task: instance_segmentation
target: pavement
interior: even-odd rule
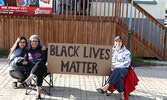
[[[119,94],[116,90],[111,96],[106,96],[105,94],[101,94],[97,93],[96,88],[97,88],[101,87],[102,83],[102,76],[97,76],[77,75],[58,74],[54,74],[53,77],[53,86],[51,89],[51,95],[48,95],[43,92],[42,93],[42,100],[119,100]],[[145,67],[141,66],[134,69],[135,72],[139,79],[139,82],[137,86],[136,85],[136,90],[131,93],[129,97],[129,100],[167,100],[167,66],[149,66]],[[7,58],[0,58],[0,100],[35,100],[36,91],[33,90],[29,95],[25,95],[25,91],[26,91],[24,88],[20,89],[13,89],[12,86],[12,79],[9,74],[8,66],[7,62]],[[44,82],[43,85],[45,88],[49,88],[48,87]]]

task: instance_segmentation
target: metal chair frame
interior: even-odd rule
[[[47,95],[51,95],[50,92],[52,86],[53,88],[53,74],[51,73],[47,73],[47,74],[44,78],[43,76],[43,81],[47,83],[49,86],[48,92],[46,89],[45,90],[43,86],[42,85],[41,90],[43,90]],[[31,82],[30,85],[29,84],[27,88],[26,86],[26,93],[24,94],[28,95],[32,90],[37,90],[35,89],[37,85],[36,86],[36,81],[34,77]],[[49,82],[45,79],[48,75],[49,77]],[[34,84],[32,84],[32,82],[33,80]],[[29,91],[29,89],[30,89],[30,90]]]

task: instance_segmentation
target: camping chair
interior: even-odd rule
[[[106,85],[109,79],[109,76],[103,76],[102,79],[102,86]],[[134,63],[132,61],[130,65],[134,71],[136,67],[137,67],[139,66]]]
[[[41,89],[47,94],[50,95],[50,91],[51,89],[49,88],[53,87],[53,74],[51,73],[47,73],[43,78],[43,82],[45,82],[49,87],[48,88],[48,92],[42,85]],[[30,85],[27,87],[26,88],[26,93],[24,94],[28,95],[32,90],[37,90],[35,89],[37,85],[36,86],[36,81],[34,77],[32,80],[34,83],[33,85],[31,81]],[[46,80],[46,77],[49,76],[49,81]]]
[[[128,100],[128,97],[130,93],[134,90],[135,90],[135,86],[137,85],[139,80],[138,79],[134,71],[135,66],[133,69],[131,65],[130,64],[129,69],[130,67],[128,74],[123,80],[124,88],[124,92],[125,100]],[[115,89],[115,86],[113,85],[110,86],[106,89],[113,93]],[[104,86],[107,82],[109,78],[109,76],[107,80],[106,81],[103,77],[104,84],[101,84]]]

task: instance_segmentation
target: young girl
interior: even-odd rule
[[[21,36],[22,37],[18,37],[15,43],[12,47],[10,52],[8,56],[9,66],[9,72],[12,78],[13,78],[13,82],[12,86],[14,89],[18,88],[17,86],[17,82],[18,82],[22,83],[27,77],[25,65],[24,67],[23,65],[17,66],[17,62],[23,60],[21,59],[25,60],[23,58],[19,57],[20,55],[27,45],[27,41],[25,37]]]

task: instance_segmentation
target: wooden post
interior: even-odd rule
[[[118,9],[118,1],[120,0],[116,0],[115,7],[115,15],[116,21],[115,19],[116,23],[118,23],[118,12],[119,14]]]

